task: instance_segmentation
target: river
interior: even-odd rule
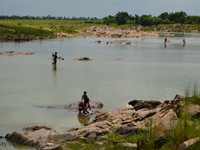
[[[77,118],[77,110],[54,109],[39,107],[37,106],[59,105],[63,105],[78,101],[80,100],[83,91],[87,91],[91,101],[101,101],[104,105],[104,109],[111,109],[124,107],[131,100],[136,99],[159,100],[163,101],[168,99],[172,99],[176,94],[180,94],[184,95],[185,89],[190,85],[196,84],[199,85],[200,81],[200,39],[198,34],[194,35],[185,35],[186,44],[183,48],[183,37],[173,37],[167,38],[171,41],[164,48],[164,38],[139,38],[123,39],[130,41],[132,45],[106,44],[107,41],[119,40],[120,39],[85,37],[81,37],[31,41],[18,43],[10,42],[0,42],[0,51],[34,51],[35,55],[0,56],[0,135],[5,136],[5,134],[13,131],[17,131],[27,125],[38,123],[44,123],[52,126],[59,131],[65,131],[72,127],[77,127],[81,126]],[[51,53],[57,51],[59,56],[64,57],[64,60],[58,60],[56,71],[52,67]],[[76,61],[71,58],[85,55],[93,60],[87,62]],[[100,40],[100,45],[94,42]]]

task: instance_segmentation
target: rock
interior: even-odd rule
[[[185,141],[181,144],[179,146],[178,150],[185,150],[190,146],[194,144],[198,141],[200,140],[199,136],[198,138],[194,138],[187,141]]]
[[[133,100],[128,103],[128,104],[133,106],[135,110],[144,109],[144,108],[153,109],[157,107],[157,106],[161,104],[161,102],[159,101],[149,101],[137,100]]]
[[[184,96],[177,94],[176,96],[175,94],[174,100],[183,100],[184,98]]]
[[[88,57],[74,57],[76,58],[72,58],[72,60],[81,61],[89,61],[93,60]]]
[[[49,138],[51,142],[52,141],[55,143],[61,143],[69,141],[73,141],[78,139],[80,135],[78,134],[75,133],[77,132],[66,132],[68,133],[56,134],[54,135]]]
[[[7,134],[5,138],[9,141],[14,142],[21,145],[30,146],[35,147],[39,149],[43,148],[47,145],[46,144],[50,142],[49,139],[53,136],[59,133],[57,133],[57,132],[50,127],[49,127],[45,125],[32,125],[34,126],[30,126],[23,129],[21,133],[16,132],[10,133],[12,134]]]
[[[145,111],[140,111],[134,114],[133,115],[134,121],[137,121],[135,122],[140,121],[141,121],[147,118],[151,117],[157,113],[155,111],[143,110]]]
[[[126,125],[120,125],[116,126],[111,130],[121,135],[128,135],[136,133],[138,130],[137,128],[128,126]]]
[[[131,143],[125,142],[127,143],[118,143],[116,144],[116,148],[120,149],[118,148],[120,148],[124,150],[137,150],[137,144],[135,143]]]
[[[86,137],[88,142],[95,141],[97,139],[97,135],[94,131],[93,133],[91,133]]]
[[[99,109],[103,108],[103,103],[94,101],[90,101],[90,107],[92,108]],[[65,105],[65,108],[68,109],[78,109],[79,102],[75,102],[70,104]]]
[[[104,37],[121,38],[125,38],[142,37],[155,37],[164,36],[162,33],[154,32],[142,32],[140,31],[140,27],[136,28],[120,29],[118,29],[106,26],[95,26],[91,27],[88,27],[88,28],[81,31],[79,32],[84,36],[88,36]],[[171,34],[170,34],[165,35],[166,36],[171,36]],[[131,43],[126,43],[129,44]]]
[[[107,112],[102,112],[104,113],[97,114],[93,122],[98,122],[106,120],[110,117],[110,114]]]
[[[98,136],[97,139],[98,142],[103,142],[107,140],[108,140],[108,136],[104,135],[106,136]]]
[[[150,109],[154,109],[153,108],[151,105],[151,104],[144,102],[141,101],[139,102],[135,105],[133,106],[136,111],[142,109],[146,108]]]
[[[191,116],[197,119],[198,118],[200,118],[200,105],[194,104],[188,104],[190,105],[186,106],[187,111],[189,114]]]
[[[9,51],[3,51],[5,52],[0,52],[0,55],[10,56],[17,55],[31,55],[35,54],[35,52],[31,52],[29,51],[25,52],[21,52]]]

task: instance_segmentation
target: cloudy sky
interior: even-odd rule
[[[115,15],[117,12],[122,11],[128,12],[129,14],[134,15],[136,14],[141,15],[146,14],[156,16],[160,15],[163,12],[172,12],[183,11],[190,15],[200,15],[200,0],[0,0],[0,15],[18,15],[22,16],[26,15],[35,16],[45,16],[49,15],[54,16],[71,17],[75,16],[76,17],[96,17],[100,18],[105,17],[109,15]]]

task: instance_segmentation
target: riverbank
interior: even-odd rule
[[[200,112],[199,97],[183,97],[177,94],[174,99],[162,102],[158,101],[134,100],[129,102],[130,108],[123,108],[111,110],[103,110],[95,112],[96,116],[94,120],[90,123],[85,124],[85,126],[78,128],[74,127],[64,133],[59,133],[47,125],[34,125],[23,128],[21,132],[14,132],[5,136],[5,138],[9,141],[28,146],[32,146],[38,149],[76,149],[80,146],[84,149],[102,148],[117,149],[115,148],[128,149],[161,149],[167,149],[169,148],[183,150],[185,149],[198,147],[200,143],[199,140],[200,134],[199,126],[195,126],[200,123],[199,116]],[[173,134],[178,134],[175,138]],[[186,128],[182,127],[186,126]]]
[[[23,20],[17,19],[19,20],[0,20],[0,41],[13,41],[18,42],[36,40],[41,39],[39,40],[55,38],[82,36],[107,37],[119,38],[154,37],[165,36],[163,37],[171,36],[175,36],[171,33],[175,32],[184,33],[198,33],[199,29],[198,26],[192,25],[168,24],[164,25],[150,26],[123,25],[119,26],[115,25],[109,25],[93,23],[89,23],[82,20],[31,20],[21,19]]]
[[[52,31],[48,31],[49,33],[47,34],[37,35],[32,35],[21,33],[20,35],[20,33],[16,35],[15,34],[11,35],[0,35],[0,40],[3,41],[13,41],[18,42],[36,40],[41,40],[54,38],[73,37],[83,37],[88,36],[97,37],[101,37],[120,38],[130,38],[149,37],[165,37],[174,36],[174,34],[164,33],[157,32],[153,31],[149,31],[147,32],[139,30],[141,29],[130,28],[124,29],[116,28],[105,26],[91,26],[77,31],[73,33],[58,32]],[[42,31],[38,31],[38,32],[42,32],[43,31],[40,29],[38,29]]]

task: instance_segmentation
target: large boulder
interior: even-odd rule
[[[10,134],[7,134],[5,137],[8,141],[16,143],[22,145],[28,146],[35,147],[38,149],[44,149],[48,147],[50,149],[55,149],[59,147],[59,145],[57,144],[52,143],[52,141],[50,141],[51,137],[52,137],[58,134],[55,130],[48,126],[44,125],[33,125],[23,128],[21,132],[14,132]]]
[[[187,108],[183,108],[183,110],[186,109],[186,110],[189,114],[191,116],[194,118],[200,118],[200,105],[194,104],[190,104],[185,107]]]
[[[133,100],[128,103],[128,104],[132,106],[134,106],[132,107],[136,110],[145,109],[143,108],[153,109],[157,107],[157,106],[161,104],[161,102],[159,101],[154,101],[140,100]]]

